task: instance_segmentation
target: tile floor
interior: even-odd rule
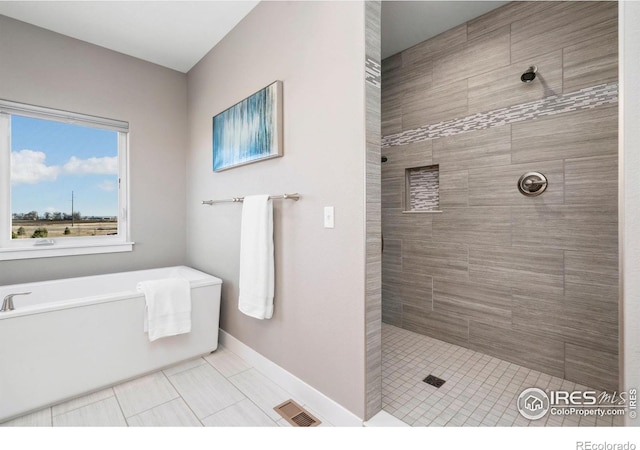
[[[322,422],[321,426],[332,426],[325,419],[229,350],[220,346],[214,353],[106,389],[5,422],[1,426],[52,426],[56,427],[73,426],[197,426],[225,427],[238,426],[291,426],[288,422],[275,412],[273,408],[288,399],[293,399],[306,408]]]
[[[548,414],[540,420],[530,421],[521,416],[515,406],[516,399],[525,388],[534,387],[545,389],[587,390],[586,387],[477,352],[390,325],[382,324],[383,398],[383,410],[411,426],[622,426],[622,416],[610,417],[552,416]],[[429,373],[445,380],[445,384],[438,389],[422,381]]]
[[[382,329],[383,355],[383,410],[411,426],[621,426],[621,419],[569,416],[548,416],[536,421],[530,421],[520,416],[515,407],[515,399],[523,389],[534,386],[544,389],[589,389],[583,386],[461,347],[383,323]],[[218,426],[291,426],[274,411],[273,407],[290,398],[296,400],[322,421],[321,426],[332,426],[325,419],[222,345],[216,352],[136,379],[5,422],[2,426]],[[430,373],[447,381],[437,389],[421,381]]]

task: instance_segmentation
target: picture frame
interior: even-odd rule
[[[212,121],[213,143],[213,171],[218,172],[253,163],[283,156],[282,111],[282,81],[275,81],[227,109],[214,116]]]

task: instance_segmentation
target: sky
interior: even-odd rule
[[[74,194],[74,211],[79,211],[82,216],[117,216],[118,204],[117,184],[118,180],[118,132],[28,117],[11,115],[11,195],[12,213],[26,213],[37,210],[41,216],[46,212],[61,212],[71,214],[72,190]]]

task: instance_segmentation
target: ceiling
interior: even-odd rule
[[[258,1],[81,1],[0,1],[0,14],[148,61],[186,73],[257,5]],[[387,57],[508,2],[498,1],[382,1],[382,58]]]
[[[509,2],[506,1],[480,1],[382,1],[381,35],[382,39],[382,55],[383,59],[483,14]]]
[[[0,1],[0,14],[116,51],[186,73],[257,5],[259,1]]]

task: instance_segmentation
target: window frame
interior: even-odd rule
[[[133,243],[130,239],[129,157],[129,123],[122,121],[14,102],[0,99],[0,261],[9,260],[133,251]],[[11,239],[12,218],[11,195],[11,115],[16,115],[109,130],[118,132],[118,234],[110,236],[98,236],[33,239]]]

